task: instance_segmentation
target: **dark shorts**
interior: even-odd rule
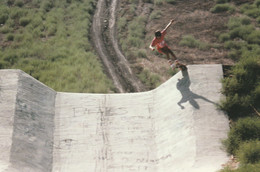
[[[163,54],[167,54],[171,53],[171,50],[170,49],[167,45],[162,48],[157,48],[158,52]]]

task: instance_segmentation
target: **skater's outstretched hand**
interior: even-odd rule
[[[171,26],[171,25],[174,21],[174,19],[171,19],[167,26],[163,29],[166,30]]]

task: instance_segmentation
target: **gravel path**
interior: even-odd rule
[[[116,14],[115,16],[118,0],[112,0],[109,4],[104,0],[100,0],[97,2],[96,11],[93,20],[92,29],[93,33],[92,38],[96,49],[102,61],[106,71],[112,80],[118,92],[122,93],[125,92],[137,92],[144,91],[145,88],[138,78],[135,76],[130,67],[130,65],[126,58],[120,50],[117,40],[116,35]]]

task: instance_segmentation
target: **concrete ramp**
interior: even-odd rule
[[[227,117],[221,111],[217,110],[216,105],[220,99],[221,79],[223,74],[221,65],[193,65],[188,67],[188,71],[178,73],[166,82],[154,90],[140,93],[108,94],[57,93],[19,70],[0,70],[0,77],[0,140],[0,148],[4,151],[0,156],[0,168],[7,171],[76,172],[126,172],[131,171],[146,172],[213,172],[218,170],[229,160],[226,154],[222,149],[221,140],[225,139],[229,129]]]

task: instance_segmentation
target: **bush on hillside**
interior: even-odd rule
[[[260,5],[260,0],[255,0],[254,5],[255,3],[256,7],[258,7],[259,9]]]
[[[52,0],[45,0],[42,4],[42,8],[45,12],[49,12],[54,6],[54,4]]]
[[[230,0],[216,0],[214,1],[218,4],[221,4],[230,2]]]
[[[246,144],[243,150],[241,146],[241,150],[239,150],[240,146],[241,145],[249,141],[256,141],[258,145],[260,141],[256,140],[260,138],[260,121],[259,117],[252,118],[246,117],[248,118],[239,119],[233,126],[228,134],[228,139],[224,141],[224,143],[227,149],[228,153],[237,155],[236,154],[240,151],[241,155],[241,158],[244,158],[244,156],[241,152],[245,149],[251,149],[251,143],[249,146],[247,145]]]
[[[240,145],[238,150],[236,154],[237,154],[239,161],[243,164],[249,164],[247,163],[253,164],[260,163],[260,141],[258,140],[254,140],[252,141],[248,141]]]
[[[254,0],[256,1],[252,4],[248,3],[241,6],[240,11],[241,9],[241,12],[251,17],[256,18],[259,16],[260,16],[260,7],[259,9],[260,1],[258,0]]]
[[[14,4],[19,7],[22,7],[24,4],[25,3],[21,0],[16,0]]]
[[[147,86],[150,88],[148,89],[153,89],[157,87],[160,83],[160,77],[157,75],[152,73],[145,69],[145,70],[142,71],[139,75],[140,80]]]
[[[260,45],[260,30],[255,30],[251,32],[245,39],[249,44],[256,44]]]
[[[30,18],[26,17],[22,17],[21,19],[20,17],[19,23],[21,26],[25,26],[29,24],[31,20]]]
[[[8,14],[4,13],[0,13],[0,24],[5,24],[5,22],[6,22],[8,18]]]
[[[160,5],[163,4],[164,0],[154,0],[154,4],[156,5]]]
[[[231,13],[235,11],[235,8],[231,5],[227,3],[223,4],[218,4],[216,5],[212,8],[209,10],[213,13],[217,13],[226,12],[231,12]]]
[[[14,35],[11,33],[9,33],[6,38],[8,42],[9,41],[13,41],[14,39]]]
[[[259,105],[259,97],[260,95],[258,90],[258,86],[260,83],[260,62],[257,53],[254,57],[251,53],[256,53],[254,52],[258,50],[250,49],[252,50],[243,51],[241,56],[244,56],[236,66],[232,69],[231,73],[232,77],[223,80],[223,91],[226,96],[226,100],[221,103],[222,109],[228,112],[229,116],[232,118],[236,118],[241,116],[245,116],[255,111],[252,107],[260,108]]]
[[[159,19],[162,15],[161,11],[155,10],[150,14],[150,20],[157,19]]]
[[[74,3],[68,4],[68,1],[39,0],[25,1],[17,0],[12,2],[8,7],[6,3],[0,3],[1,15],[5,8],[7,14],[9,14],[7,20],[5,16],[5,24],[0,29],[4,41],[9,41],[6,45],[1,47],[0,54],[0,68],[12,68],[21,69],[52,88],[58,91],[81,92],[107,92],[114,89],[111,83],[103,72],[102,68],[98,59],[94,54],[89,42],[89,32],[91,24],[91,15],[93,11],[94,0],[70,1]],[[20,2],[23,2],[23,8],[18,7]]]
[[[240,38],[244,40],[247,40],[247,37],[255,30],[254,26],[250,25],[242,25],[233,29],[228,33],[230,33],[230,37],[231,39]]]
[[[167,3],[174,4],[176,3],[176,0],[165,0]]]
[[[228,33],[223,33],[219,35],[218,38],[220,42],[225,42],[229,40],[230,40],[230,34]]]
[[[231,30],[235,28],[240,27],[242,25],[241,20],[241,18],[236,17],[233,17],[229,18],[229,20],[227,24],[228,29]]]
[[[211,46],[209,45],[208,44],[195,39],[194,36],[190,35],[185,35],[179,43],[179,45],[183,46],[187,46],[191,48],[199,48],[201,50],[205,50],[209,48]]]

